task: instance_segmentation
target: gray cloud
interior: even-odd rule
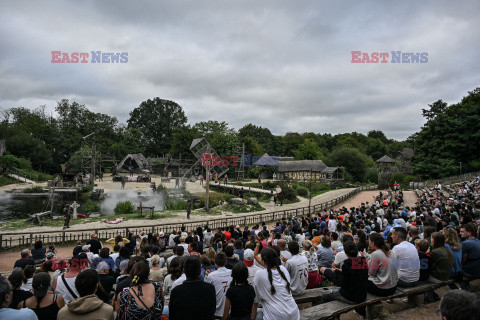
[[[478,47],[480,23],[477,19],[480,7],[478,1],[463,2],[431,1],[421,2],[407,1],[394,3],[345,1],[332,3],[325,1],[305,1],[300,4],[289,1],[246,1],[224,2],[191,0],[178,2],[147,1],[142,3],[93,1],[28,3],[12,1],[2,3],[0,38],[0,106],[4,108],[21,106],[33,108],[45,104],[52,112],[58,100],[68,98],[87,105],[91,110],[117,116],[121,122],[127,121],[129,112],[144,100],[158,96],[176,101],[184,107],[190,123],[212,119],[226,122],[237,129],[250,122],[269,128],[278,135],[289,131],[330,133],[384,131],[389,138],[404,139],[418,130],[422,124],[421,109],[440,98],[450,103],[455,102],[479,85]],[[129,61],[125,64],[50,64],[52,49],[67,52],[99,50],[106,52],[128,52]],[[354,49],[366,52],[428,52],[429,61],[425,64],[351,64],[351,53]]]

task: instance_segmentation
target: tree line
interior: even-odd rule
[[[427,123],[418,131],[404,141],[389,140],[381,130],[372,130],[365,134],[355,132],[338,134],[308,132],[304,133],[289,132],[284,135],[275,135],[267,128],[250,123],[237,130],[233,129],[224,121],[211,120],[190,124],[182,106],[172,101],[159,98],[148,99],[132,110],[126,123],[120,123],[117,118],[106,114],[92,112],[84,105],[64,99],[57,103],[55,116],[47,114],[43,105],[35,109],[21,108],[3,109],[0,125],[0,138],[6,140],[7,151],[16,157],[28,160],[34,170],[55,174],[60,172],[60,165],[69,162],[78,163],[82,152],[89,153],[90,143],[81,138],[95,132],[97,152],[120,160],[130,153],[142,153],[147,157],[156,157],[168,154],[173,157],[191,158],[190,145],[194,138],[205,137],[220,156],[238,154],[238,147],[245,145],[245,153],[259,156],[264,154],[294,157],[299,160],[323,160],[327,165],[344,167],[348,180],[363,182],[376,180],[376,171],[374,161],[384,155],[395,158],[399,151],[407,147],[414,148],[415,155],[412,162],[414,173],[423,178],[437,178],[458,173],[461,161],[464,172],[480,169],[479,153],[480,117],[480,87],[459,102],[449,106],[440,99],[422,110]]]

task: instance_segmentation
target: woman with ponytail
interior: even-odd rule
[[[123,289],[119,296],[118,302],[117,315],[117,320],[161,319],[164,305],[164,300],[162,288],[160,284],[156,282],[151,283],[149,280],[149,273],[150,271],[148,263],[144,261],[137,261],[134,265],[130,274],[131,280],[131,287]]]
[[[299,309],[292,296],[290,285],[290,277],[286,268],[280,265],[280,260],[276,252],[270,248],[264,248],[261,253],[262,264],[266,269],[257,271],[254,280],[254,285],[258,299],[263,307],[263,320],[300,320]],[[254,318],[258,307],[258,302],[255,302],[253,308],[252,318]],[[258,256],[258,247],[255,254]]]
[[[37,316],[39,320],[43,320],[56,319],[59,311],[65,304],[62,296],[53,293],[49,291],[51,278],[49,274],[44,272],[40,272],[35,275],[32,282],[33,292],[33,296],[25,300],[18,305],[18,309],[25,308],[29,308],[33,310]]]
[[[367,292],[379,296],[389,296],[395,293],[397,287],[398,277],[397,271],[394,267],[395,258],[395,253],[390,250],[383,237],[378,233],[371,233],[369,240],[369,250],[370,254],[365,255],[368,261],[368,276]]]

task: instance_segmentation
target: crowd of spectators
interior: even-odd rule
[[[478,315],[478,300],[468,294],[470,281],[480,278],[480,235],[478,225],[480,214],[480,177],[458,185],[448,194],[438,183],[432,192],[422,194],[415,206],[404,206],[403,192],[398,185],[379,194],[375,198],[356,207],[329,210],[277,222],[273,225],[233,226],[211,230],[208,226],[187,231],[184,227],[168,235],[147,233],[120,235],[102,243],[94,233],[88,242],[78,242],[67,260],[58,257],[54,245],[46,249],[40,240],[31,251],[24,249],[7,280],[0,275],[0,319],[210,319],[219,318],[237,320],[257,319],[300,320],[300,313],[294,298],[309,289],[334,285],[322,295],[322,303],[334,300],[355,304],[365,301],[367,293],[388,298],[400,287],[414,287],[422,281],[437,282],[454,279],[463,291],[451,290],[442,301],[440,309],[446,320],[460,319],[449,308],[463,295],[462,306]],[[433,291],[424,295],[427,302],[439,301],[440,297]],[[365,316],[365,308],[355,308],[358,314]]]

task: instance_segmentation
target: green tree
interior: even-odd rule
[[[327,164],[330,166],[334,166],[343,167],[348,174],[352,176],[353,182],[363,182],[365,179],[365,175],[368,168],[374,166],[374,162],[367,156],[359,151],[358,149],[349,147],[342,147],[334,150],[327,160]]]
[[[386,154],[387,149],[383,142],[380,139],[376,138],[370,138],[369,136],[366,148],[366,154],[370,156],[375,160],[379,159],[380,158],[384,155]]]
[[[188,157],[192,157],[193,155],[190,150],[190,148],[192,141],[200,136],[197,129],[193,128],[189,125],[187,125],[181,130],[176,131],[173,135],[173,139],[172,146],[169,153],[172,157],[176,158],[181,157],[183,158]]]
[[[276,141],[274,136],[268,128],[262,128],[264,127],[254,125],[250,123],[241,128],[238,133],[240,140],[249,137],[251,138],[261,146],[264,151],[268,153],[273,155],[276,151]]]
[[[294,150],[298,149],[299,145],[305,140],[303,138],[299,133],[295,132],[288,132],[282,137],[281,142],[281,155],[286,156],[294,156]]]
[[[261,145],[251,137],[249,136],[248,136],[241,139],[241,143],[245,143],[245,150],[246,154],[251,154],[256,156],[260,156],[264,154],[266,152],[265,151]]]
[[[321,158],[322,154],[320,149],[318,145],[313,141],[309,139],[305,139],[303,143],[299,145],[297,150],[294,150],[295,158],[297,160],[317,160]]]
[[[169,152],[172,146],[173,136],[178,130],[182,130],[187,122],[187,118],[181,106],[172,101],[161,99],[157,97],[143,102],[130,113],[130,118],[127,120],[128,128],[133,128],[141,131],[145,142],[145,151],[147,156],[157,156]]]
[[[240,143],[237,133],[234,129],[229,128],[228,123],[209,120],[210,121],[196,123],[193,128],[197,130],[200,137],[205,137],[206,139],[219,155],[230,155],[235,154],[236,148]]]
[[[477,88],[471,92],[458,103],[448,106],[441,99],[429,105],[429,109],[423,109],[422,112],[427,121],[420,131],[408,139],[413,142],[415,154],[412,163],[413,171],[425,178],[439,178],[459,173],[460,161],[462,164],[462,172],[474,171],[473,161],[480,159],[480,88]]]
[[[383,143],[385,144],[388,143],[388,139],[387,138],[383,132],[379,130],[372,130],[368,132],[367,136],[368,138],[377,139]]]

